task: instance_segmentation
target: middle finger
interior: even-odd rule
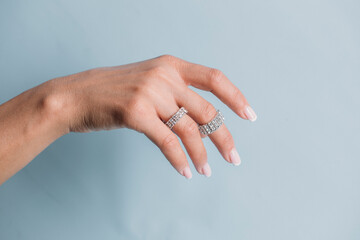
[[[213,105],[207,101],[195,92],[188,88],[185,92],[185,97],[184,95],[176,99],[179,105],[184,106],[188,111],[189,116],[201,125],[208,123],[216,116],[217,112]],[[238,166],[241,162],[239,155],[235,147],[234,141],[232,136],[224,123],[217,130],[208,136],[217,148],[225,160]]]

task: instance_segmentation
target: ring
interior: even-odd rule
[[[166,124],[171,130],[175,125],[188,111],[183,107],[181,107],[166,123]]]
[[[205,135],[208,135],[214,132],[223,124],[225,119],[224,117],[218,109],[215,117],[208,123],[203,125],[199,125],[198,127],[200,132]]]

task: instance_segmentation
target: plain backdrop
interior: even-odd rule
[[[63,239],[125,239],[178,240],[183,239],[316,240],[360,239],[360,111],[360,2],[356,0],[298,0],[213,1],[187,0],[176,1],[86,0],[0,0],[0,104],[20,93],[47,80],[101,66],[120,65],[168,54],[220,69],[242,90],[259,116],[255,123],[242,120],[212,95],[202,91],[197,91],[223,112],[243,162],[241,166],[235,167],[224,161],[209,139],[205,140],[213,176],[209,179],[195,173],[190,181],[179,175],[171,166],[156,146],[142,134],[126,129],[80,134],[72,133],[60,138],[17,174],[0,187],[0,239],[52,240]]]

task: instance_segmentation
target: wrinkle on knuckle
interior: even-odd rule
[[[196,134],[198,134],[198,126],[196,122],[192,121],[187,121],[185,125],[182,130],[183,130],[183,134],[185,134],[187,136],[192,136]]]
[[[165,151],[169,150],[170,149],[178,147],[178,140],[176,136],[172,133],[170,134],[169,134],[163,139],[162,140],[160,144],[160,148]]]
[[[236,87],[233,92],[232,98],[235,100],[240,100],[240,95],[241,97],[240,89],[239,91]]]
[[[235,88],[234,93],[232,95],[232,99],[235,101],[232,101],[233,107],[235,109],[239,110],[243,109],[245,105],[243,99],[242,100],[242,95],[239,89]]]
[[[209,77],[210,83],[212,87],[216,87],[222,82],[224,74],[223,74],[221,70],[215,68],[211,68],[209,71]]]
[[[212,120],[215,116],[216,115],[216,111],[212,104],[208,103],[206,103],[203,108],[202,113],[202,115],[204,119],[204,121],[208,122],[208,121]]]
[[[236,89],[233,91],[232,98],[234,101],[232,101],[232,104],[235,109],[239,109],[240,107],[240,103],[239,99],[240,95],[240,91],[237,89]]]

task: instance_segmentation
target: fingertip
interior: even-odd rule
[[[244,114],[246,117],[246,119],[252,122],[256,121],[257,117],[257,116],[254,110],[248,105],[249,106],[246,106],[244,110]]]
[[[201,171],[201,175],[202,174],[207,177],[210,177],[212,173],[212,171],[209,164],[207,163],[202,167]]]
[[[238,152],[237,151],[235,147],[230,151],[229,158],[230,156],[230,162],[235,166],[239,166],[241,163],[241,159]]]
[[[186,167],[182,170],[180,174],[184,176],[185,178],[190,179],[192,178],[192,173],[189,167],[188,166]]]

